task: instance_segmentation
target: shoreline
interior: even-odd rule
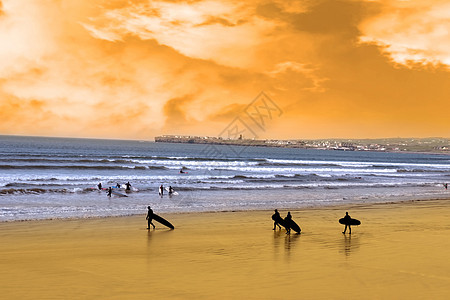
[[[333,210],[351,208],[368,208],[372,206],[376,206],[401,204],[405,204],[417,202],[444,201],[450,201],[450,195],[440,198],[435,198],[417,199],[380,202],[349,203],[343,204],[335,204],[318,206],[291,207],[285,208],[273,207],[273,209],[253,209],[231,210],[212,211],[170,212],[161,212],[158,214],[171,215],[183,215],[190,216],[188,215],[207,214],[230,213],[253,212],[272,212],[276,208],[287,212],[288,211],[328,210],[327,209]],[[96,220],[120,218],[130,218],[143,215],[146,215],[146,205],[143,209],[143,213],[138,213],[126,215],[97,216],[75,217],[48,218],[38,219],[8,220],[0,221],[1,224],[29,222],[52,221],[65,221],[88,220]]]
[[[145,215],[84,219],[46,220],[0,223],[0,260],[3,267],[0,271],[1,293],[5,298],[54,298],[139,299],[150,296],[166,299],[230,299],[234,298],[257,299],[348,299],[350,294],[352,298],[375,299],[385,298],[396,299],[447,299],[450,292],[450,239],[450,201],[433,199],[379,204],[324,207],[309,209],[290,210],[293,218],[302,229],[302,234],[285,235],[285,230],[273,230],[272,211],[245,211],[235,212],[158,214],[173,223],[176,230],[171,230],[155,222],[156,230],[147,230]],[[361,226],[352,226],[352,234],[342,234],[343,227],[337,220],[345,215],[345,211],[362,222]],[[279,212],[284,217],[288,210],[283,209]]]

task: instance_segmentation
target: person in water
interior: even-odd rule
[[[148,208],[148,212],[146,217],[147,223],[148,221],[148,225],[147,229],[150,229],[150,226],[153,226],[153,229],[155,229],[155,225],[152,223],[153,215],[153,211],[149,205]]]
[[[344,215],[345,228],[343,232],[342,232],[344,235],[347,229],[347,226],[349,230],[349,234],[351,234],[351,225],[349,223],[351,219],[351,218],[347,211],[345,217]]]
[[[170,197],[173,193],[174,191],[174,190],[171,185],[170,187],[169,185],[169,191],[168,192]]]
[[[121,186],[118,182],[116,185],[117,188],[120,188]]]
[[[275,213],[272,216],[273,221],[274,219],[274,226],[273,230],[276,230],[276,226],[278,226],[280,230],[281,228],[280,223],[279,223],[282,219],[280,215],[280,214],[277,209],[275,209]]]
[[[446,190],[448,189],[448,185],[449,184],[445,183],[443,185]]]
[[[287,231],[286,234],[290,234],[290,230],[291,230],[290,224],[292,219],[292,217],[289,211],[288,213],[284,220],[285,226]]]
[[[131,189],[131,185],[129,181],[125,184],[126,186],[126,191],[130,191]]]
[[[107,192],[107,196],[110,197],[111,197],[112,193],[112,187],[109,187]]]
[[[100,191],[102,188],[102,183],[100,182],[97,186]]]
[[[164,193],[164,188],[162,184],[159,188],[159,195],[162,197]]]
[[[182,167],[179,172],[180,173],[185,173]]]

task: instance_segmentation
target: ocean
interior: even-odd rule
[[[145,214],[149,204],[156,213],[170,213],[220,211],[237,211],[263,209],[281,209],[391,202],[396,201],[446,198],[450,192],[444,189],[443,183],[450,181],[450,156],[433,154],[316,150],[261,147],[247,147],[219,145],[160,143],[139,141],[0,136],[0,221],[12,221],[41,219],[101,217]],[[131,183],[133,190],[127,194],[123,188],[113,189],[129,197],[114,195],[108,197],[105,190],[99,190],[96,185],[101,182],[104,188]],[[157,192],[160,185],[173,187],[178,194],[169,196],[167,192],[161,197]],[[185,173],[179,172],[182,167]]]

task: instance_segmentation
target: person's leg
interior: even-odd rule
[[[345,233],[347,229],[347,225],[345,225],[345,228],[343,232],[345,235]]]
[[[349,226],[349,234],[351,234],[351,226],[349,224],[348,228]]]

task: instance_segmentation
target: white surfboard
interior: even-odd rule
[[[172,195],[179,195],[179,193],[175,191],[174,192],[173,190]],[[169,187],[165,187],[165,189],[168,193],[169,191]]]

